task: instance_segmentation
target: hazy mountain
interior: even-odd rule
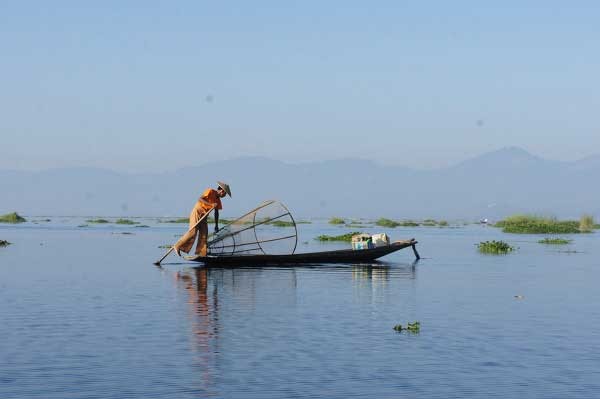
[[[200,193],[206,186],[214,186],[217,179],[227,181],[232,185],[233,198],[225,200],[223,216],[230,217],[237,216],[265,199],[275,198],[284,202],[297,217],[323,216],[413,218],[476,219],[482,217],[495,218],[522,212],[578,218],[582,213],[600,214],[600,188],[590,183],[591,177],[600,174],[600,156],[593,156],[574,162],[555,161],[539,158],[519,148],[511,147],[478,156],[448,168],[433,170],[414,170],[406,168],[383,166],[371,161],[350,159],[297,164],[291,164],[265,158],[251,157],[209,163],[160,174],[126,174],[97,168],[77,168],[55,169],[38,172],[0,171],[1,194],[0,199],[0,213],[15,211],[28,215],[173,216],[186,215]]]

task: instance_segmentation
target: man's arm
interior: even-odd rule
[[[214,215],[215,223],[215,233],[219,231],[218,223],[219,221],[219,210],[215,208],[214,211],[215,211]]]

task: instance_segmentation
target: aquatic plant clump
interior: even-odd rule
[[[379,218],[375,223],[375,225],[383,227],[394,228],[400,226],[401,224],[397,222],[390,219],[384,218]]]
[[[94,219],[86,220],[87,223],[102,224],[111,223],[108,220],[99,218],[100,219]]]
[[[162,220],[158,222],[160,223],[187,223],[189,222],[189,218],[179,218],[177,219]]]
[[[352,232],[345,234],[336,236],[320,235],[315,238],[315,240],[320,241],[336,241],[351,242],[353,236],[356,235],[361,234],[361,232]]]
[[[122,219],[120,218],[115,221],[116,224],[129,225],[135,225],[140,223],[127,219]]]
[[[275,221],[271,223],[270,224],[276,227],[293,227],[296,225],[292,222],[288,221],[275,220],[277,221]]]
[[[395,325],[393,329],[398,332],[407,331],[413,333],[419,333],[420,331],[420,321],[416,321],[412,323],[408,323],[406,327],[405,327],[400,324]]]
[[[480,242],[477,246],[480,252],[484,253],[495,254],[506,254],[510,252],[514,251],[514,247],[510,246],[510,245],[503,241],[498,241],[495,240],[491,241]]]
[[[4,247],[10,245],[11,245],[11,243],[5,240],[0,240],[0,247]]]
[[[549,218],[527,215],[515,215],[498,222],[493,226],[502,228],[504,233],[529,234],[565,234],[580,233],[579,225],[580,223],[576,221],[559,221],[554,218]]]
[[[22,217],[15,212],[7,214],[0,216],[0,223],[11,223],[13,224],[26,222],[26,219]]]
[[[345,220],[342,218],[337,217],[333,217],[329,220],[329,224],[339,225],[344,224],[345,224]]]
[[[541,244],[560,245],[564,245],[568,244],[572,242],[572,240],[568,239],[560,238],[556,237],[558,238],[545,238],[541,240],[537,242]]]

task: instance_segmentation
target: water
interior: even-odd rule
[[[573,236],[575,242],[567,247],[540,245],[537,236],[506,235],[491,227],[365,229],[361,230],[388,233],[394,239],[417,238],[423,259],[416,264],[410,248],[385,257],[381,263],[371,265],[241,268],[193,268],[171,255],[161,269],[151,264],[166,251],[156,247],[172,241],[186,226],[157,224],[153,219],[141,220],[151,228],[109,225],[78,228],[82,218],[54,218],[47,224],[0,225],[0,237],[14,244],[0,250],[0,398],[276,398],[289,397],[466,398],[495,397],[600,398],[600,302],[597,233]],[[299,226],[299,251],[334,249],[344,244],[319,244],[312,239],[319,234],[341,234],[350,230],[317,221]],[[473,244],[489,239],[502,239],[520,248],[507,256],[480,255]],[[421,321],[420,334],[395,333],[394,324]]]

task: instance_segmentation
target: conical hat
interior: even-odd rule
[[[223,182],[219,181],[217,182],[220,188],[221,187],[231,198],[231,191],[229,185]]]

